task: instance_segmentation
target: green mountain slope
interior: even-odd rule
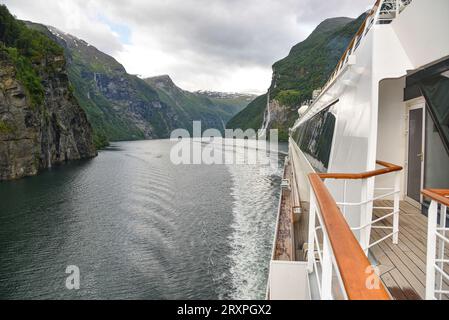
[[[222,102],[217,98],[213,100],[206,94],[193,93],[183,90],[176,86],[168,75],[145,79],[146,83],[156,90],[162,102],[175,108],[178,113],[183,124],[183,128],[190,129],[194,120],[202,122],[203,129],[214,128],[218,129],[223,132],[226,124],[237,112],[240,106],[231,105],[225,102]]]
[[[311,99],[313,91],[324,85],[351,40],[364,20],[365,13],[357,19],[339,18],[327,19],[320,24],[307,39],[293,47],[287,57],[273,64],[273,80],[267,95],[258,98],[228,123],[228,127],[234,129],[238,126],[245,126],[246,119],[251,119],[248,126],[257,129],[261,128],[266,110],[262,108],[262,98],[266,97],[265,105],[270,109],[270,118],[269,129],[279,129],[279,135],[282,140],[288,139],[288,128],[292,126],[297,118],[297,110],[304,101]],[[254,116],[255,110],[261,110],[261,115]]]
[[[215,105],[219,107],[225,112],[231,116],[231,118],[248,106],[248,104],[252,102],[257,96],[252,94],[234,93],[227,93],[208,91],[198,91],[194,94],[209,98]]]
[[[297,105],[303,101],[311,98],[313,90],[317,89],[325,83],[363,21],[366,15],[363,15],[356,20],[348,18],[338,18],[328,19],[321,23],[309,37],[304,41],[293,47],[287,57],[275,63],[273,67],[273,81],[270,88],[271,99],[276,99],[284,105]]]
[[[128,74],[123,66],[113,58],[90,45],[86,42],[52,27],[27,22],[28,26],[42,32],[60,44],[64,49],[68,64],[69,77],[77,99],[86,112],[94,130],[97,145],[104,145],[111,141],[159,138],[168,137],[172,129],[178,127],[179,123],[176,119],[176,113],[171,106],[163,105],[156,91],[136,76]]]
[[[216,128],[223,131],[225,123],[240,110],[240,106],[219,105],[205,96],[187,92],[175,86],[169,77],[160,77],[144,80],[127,73],[124,67],[113,58],[80,39],[65,33],[55,28],[29,22],[26,22],[29,27],[38,30],[59,43],[64,49],[64,53],[68,62],[68,72],[75,96],[86,112],[94,130],[95,142],[100,147],[111,141],[163,138],[168,138],[174,129],[182,128],[192,131],[192,121],[200,119],[203,123],[203,129]]]
[[[226,128],[240,129],[244,130],[251,129],[257,129],[261,128],[264,116],[264,113],[267,107],[267,95],[263,95],[258,97],[252,102],[248,106],[229,121]]]

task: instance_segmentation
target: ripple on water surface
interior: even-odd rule
[[[47,171],[36,177],[0,184],[0,298],[49,299],[173,299],[262,298],[264,293],[277,205],[277,198],[280,173],[266,173],[257,166],[173,166],[169,158],[171,145],[170,141],[145,141],[114,144],[113,148],[101,152],[96,159],[75,163]],[[65,289],[65,270],[68,265],[78,265],[81,272],[81,290],[73,292]]]

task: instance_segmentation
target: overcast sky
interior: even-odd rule
[[[131,73],[147,77],[164,74],[169,74],[180,87],[189,90],[209,89],[219,91],[246,92],[262,93],[268,88],[271,80],[271,67],[273,63],[287,55],[291,47],[305,38],[325,18],[343,16],[356,17],[372,5],[375,0],[129,0],[125,1],[111,0],[0,0],[19,18],[54,26],[84,40],[116,58]]]

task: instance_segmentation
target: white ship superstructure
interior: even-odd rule
[[[447,220],[449,196],[449,0],[378,0],[341,59],[326,85],[320,90],[310,106],[301,108],[299,119],[291,130],[289,155],[286,164],[267,293],[268,299],[449,299],[449,226]]]

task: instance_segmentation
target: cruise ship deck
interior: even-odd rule
[[[370,260],[379,268],[380,276],[392,299],[399,300],[418,300],[425,299],[427,236],[427,217],[421,213],[419,209],[407,202],[402,201],[400,205],[400,217],[399,242],[396,246],[390,241],[386,240],[381,242],[370,249]],[[281,199],[278,232],[275,255],[275,260],[286,261],[307,261],[308,223],[308,202],[301,202],[302,214],[295,220],[291,213],[295,201],[290,190],[284,189]],[[373,229],[370,241],[375,242],[383,238],[387,232],[381,229]],[[375,207],[387,207],[392,205],[392,201],[376,201]],[[382,210],[374,210],[374,219],[381,218],[386,212]],[[286,166],[284,179],[291,177],[291,166]],[[387,218],[382,223],[387,226],[392,224],[391,218]],[[449,281],[444,280],[445,288],[449,287]],[[449,265],[445,271],[449,271]],[[447,254],[449,249],[445,248]]]
[[[327,83],[315,91],[311,101],[306,101],[298,110],[298,118],[289,133],[289,155],[286,163],[279,214],[267,289],[267,298],[275,300],[295,299],[328,300],[373,300],[412,299],[441,300],[449,298],[449,136],[449,45],[444,30],[448,29],[449,2],[445,0],[433,0],[431,6],[425,0],[377,0],[331,75]],[[420,206],[427,208],[426,216],[421,211]]]
[[[389,241],[384,241],[371,249],[371,253],[378,264],[380,271],[382,280],[393,298],[399,300],[416,300],[425,298],[426,273],[427,231],[427,217],[422,214],[418,209],[406,202],[401,202],[399,242],[396,246]],[[374,229],[371,237],[374,241],[384,237],[383,231]],[[374,210],[374,216],[379,217],[384,213],[379,210]],[[379,205],[387,206],[392,204],[385,202],[380,202]],[[446,287],[449,285],[449,281],[445,281]]]

